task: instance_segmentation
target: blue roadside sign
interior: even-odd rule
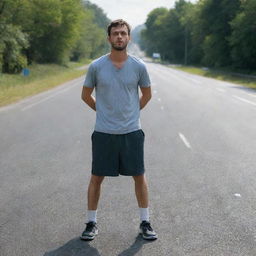
[[[29,76],[30,72],[31,71],[27,68],[25,68],[22,70],[22,74],[25,76]]]

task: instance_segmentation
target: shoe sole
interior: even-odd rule
[[[86,237],[80,236],[80,239],[86,241],[90,241],[94,239],[95,237],[96,236],[92,237]]]
[[[159,237],[156,236],[152,237],[145,237],[143,234],[142,236],[144,240],[155,240]]]
[[[142,231],[140,231],[141,236],[142,234],[143,239],[148,240],[154,240],[158,239],[158,238],[157,234],[156,236],[152,236],[148,237],[143,235]]]
[[[87,241],[91,241],[92,240],[98,235],[98,231],[97,231],[94,236],[80,236],[80,239]]]

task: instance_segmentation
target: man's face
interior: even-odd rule
[[[127,46],[130,39],[130,37],[128,34],[128,28],[124,25],[122,26],[112,27],[110,33],[110,37],[109,35],[108,39],[113,49],[118,50],[116,51],[121,51],[125,49],[126,49]]]

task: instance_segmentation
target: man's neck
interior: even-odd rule
[[[119,51],[112,49],[110,55],[109,54],[110,59],[114,62],[121,62],[119,63],[126,61],[127,57],[128,59],[128,54],[126,50],[120,51]]]

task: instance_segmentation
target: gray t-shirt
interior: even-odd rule
[[[96,92],[96,118],[95,131],[113,134],[123,134],[135,131],[141,128],[140,121],[140,110],[138,86],[143,87],[150,87],[150,79],[145,65],[143,61],[133,56],[129,55],[121,69],[116,68],[107,54],[97,59],[90,64],[85,80],[84,87],[95,88]]]

